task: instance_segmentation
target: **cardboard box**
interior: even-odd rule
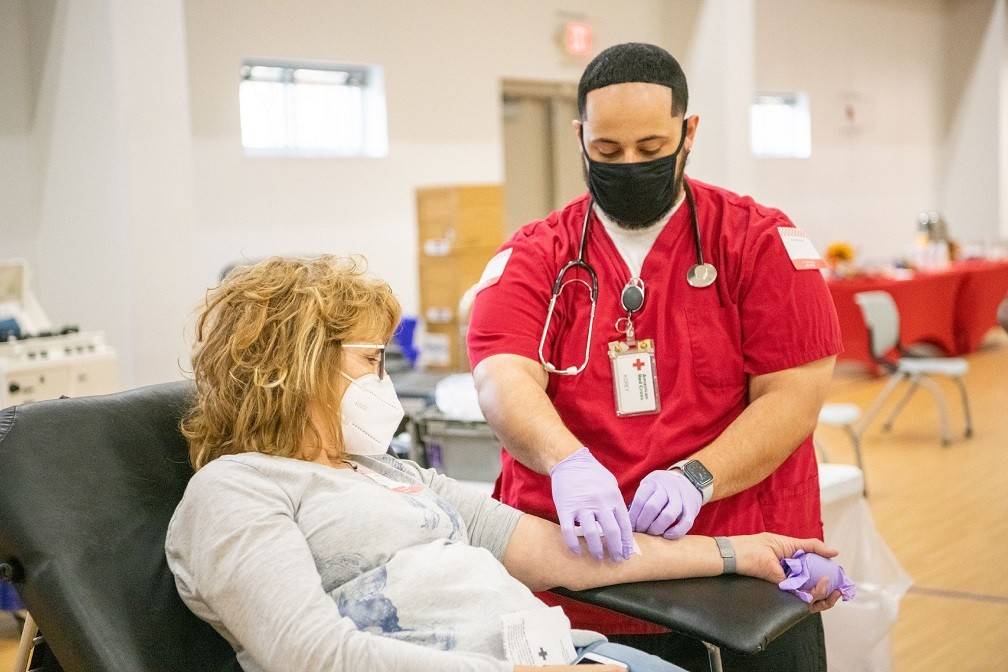
[[[458,304],[465,292],[478,282],[487,264],[496,252],[496,248],[478,248],[466,250],[457,250],[447,257],[430,257],[421,255],[419,267],[421,317],[429,323],[437,323],[457,319]],[[443,319],[434,319],[427,313],[432,312],[442,316],[447,310],[451,315]]]
[[[428,335],[426,356],[421,342],[421,364],[430,370],[441,371],[468,370],[468,361],[460,331],[458,308],[464,293],[479,280],[487,264],[504,240],[504,199],[502,185],[461,185],[463,186],[421,188],[416,191],[417,206],[420,297],[420,316]]]
[[[440,244],[450,249],[498,247],[504,241],[504,205],[503,190],[500,185],[475,185],[467,186],[423,188],[416,190],[419,246],[421,251],[430,246]]]

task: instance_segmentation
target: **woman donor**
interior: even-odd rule
[[[433,471],[385,453],[404,413],[384,368],[384,349],[398,323],[401,309],[387,284],[366,275],[359,260],[328,257],[306,259],[275,258],[233,270],[209,295],[198,318],[193,362],[196,396],[182,423],[195,472],[169,526],[165,552],[180,595],[189,608],[227,639],[245,671],[524,671],[529,651],[561,664],[552,670],[566,670],[584,648],[628,666],[589,669],[644,672],[682,668],[584,631],[573,631],[559,608],[549,609],[531,593],[561,586],[574,590],[624,582],[719,575],[724,565],[716,543],[711,537],[687,536],[675,541],[644,534],[634,535],[638,549],[626,562],[601,561],[568,550],[557,525],[515,510]],[[768,533],[732,538],[739,573],[775,582],[785,578],[778,561],[800,549],[831,557],[836,553],[815,539],[794,539]],[[821,582],[811,610],[831,608],[839,594],[828,595]]]

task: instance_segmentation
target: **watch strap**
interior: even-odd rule
[[[714,539],[723,561],[723,574],[736,574],[736,558],[733,546],[727,537],[717,536]]]

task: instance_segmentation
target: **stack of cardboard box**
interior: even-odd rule
[[[460,319],[459,304],[465,292],[478,282],[488,261],[493,257],[504,238],[504,209],[503,188],[499,185],[477,185],[417,189],[417,204],[421,319],[426,333],[421,344],[421,360],[427,369],[447,371],[466,370],[468,366],[464,340],[464,325]]]

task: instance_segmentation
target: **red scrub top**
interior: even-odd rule
[[[621,317],[620,294],[631,274],[604,227],[592,214],[586,257],[598,275],[599,291],[588,365],[580,375],[549,377],[547,393],[566,426],[616,478],[629,505],[643,476],[666,468],[709,444],[742,413],[748,402],[748,378],[793,367],[840,353],[843,344],[832,299],[819,270],[796,270],[783,245],[777,228],[794,226],[782,212],[716,187],[690,179],[705,257],[719,272],[714,285],[697,289],[686,284],[686,271],[696,260],[688,201],[678,208],[656,240],[640,271],[646,292],[645,304],[634,316],[636,337],[654,339],[660,413],[622,418],[616,415],[608,342],[622,338],[614,323]],[[522,227],[500,250],[512,249],[498,280],[489,279],[475,298],[468,333],[468,351],[473,366],[491,355],[509,353],[539,361],[538,350],[554,280],[562,265],[577,257],[587,193],[544,219]],[[709,535],[737,535],[768,531],[799,537],[822,537],[818,477],[811,436],[772,475],[750,489],[702,507],[691,533]],[[571,283],[558,301],[543,355],[559,368],[582,364],[590,310],[589,294],[583,285]],[[523,511],[557,521],[549,477],[526,468],[504,449],[494,496]],[[653,625],[543,594],[550,603],[562,603],[575,626],[616,634],[662,631]]]

